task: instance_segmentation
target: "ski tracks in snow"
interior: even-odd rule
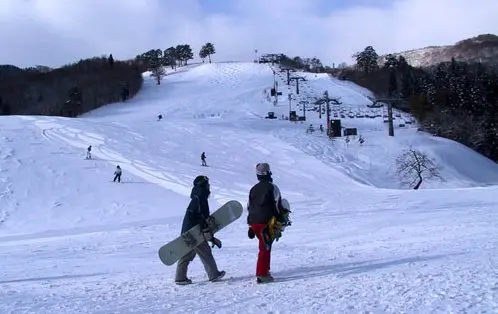
[[[190,184],[182,184],[183,180],[148,164],[140,160],[133,159],[129,159],[119,152],[111,148],[114,142],[122,141],[124,137],[129,136],[139,142],[144,139],[136,133],[130,134],[126,134],[127,130],[120,128],[115,139],[106,138],[96,133],[62,125],[49,118],[22,118],[34,120],[34,124],[40,128],[44,137],[51,141],[61,142],[66,145],[81,149],[83,153],[89,145],[92,145],[92,157],[109,162],[115,165],[120,165],[123,169],[124,175],[130,173],[149,182],[153,183],[179,194],[189,196],[190,194]]]
[[[18,204],[17,200],[13,199],[12,180],[10,173],[12,170],[17,169],[22,165],[21,161],[16,158],[14,149],[9,148],[5,145],[0,144],[0,160],[2,161],[2,165],[6,168],[0,168],[0,226],[7,221],[12,211],[16,211],[15,210]],[[8,137],[2,136],[2,141],[7,142],[12,142],[13,140]]]

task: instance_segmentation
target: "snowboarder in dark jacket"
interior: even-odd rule
[[[270,282],[274,280],[270,273],[271,246],[273,239],[271,239],[267,226],[273,217],[277,217],[282,209],[280,189],[273,183],[271,175],[270,167],[268,163],[258,163],[256,167],[256,172],[259,182],[251,188],[249,195],[249,200],[247,205],[248,213],[247,222],[249,226],[248,235],[250,239],[256,237],[259,241],[259,251],[256,270],[257,283],[263,283]]]
[[[91,155],[91,151],[92,147],[91,144],[89,147],[88,145],[86,159],[92,159]]]
[[[190,195],[191,199],[187,209],[183,220],[181,233],[183,234],[196,225],[200,225],[205,241],[181,258],[178,262],[176,272],[175,282],[180,285],[189,284],[193,282],[187,277],[188,265],[198,254],[203,264],[206,272],[210,281],[215,281],[220,279],[225,275],[225,271],[219,271],[210,247],[207,242],[209,241],[221,248],[221,242],[212,235],[207,227],[206,219],[210,216],[208,200],[210,193],[209,179],[205,176],[197,176],[194,181],[192,190]]]
[[[205,159],[206,159],[205,152],[202,152],[201,157],[202,164],[200,165],[204,166],[207,166]]]

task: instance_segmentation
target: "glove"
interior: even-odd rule
[[[252,228],[250,226],[248,229],[248,236],[250,239],[254,239],[255,238],[255,234]]]
[[[211,240],[212,246],[210,247],[214,248],[212,247],[217,246],[219,248],[223,247],[222,246],[222,244],[221,240],[218,239],[213,236]]]
[[[208,224],[206,218],[203,216],[202,215],[199,223],[199,227],[200,225],[201,230],[207,229],[208,228]]]
[[[209,228],[205,228],[201,230],[203,236],[206,241],[211,241],[213,239],[213,235],[210,229]]]

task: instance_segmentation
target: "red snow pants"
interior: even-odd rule
[[[259,250],[256,269],[256,276],[260,277],[261,276],[268,276],[270,268],[271,248],[268,251],[265,246],[265,242],[262,234],[263,230],[266,226],[266,224],[252,224],[251,227],[259,241]]]

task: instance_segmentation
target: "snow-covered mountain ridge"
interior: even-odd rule
[[[400,52],[392,53],[395,57],[403,56],[409,64],[415,67],[429,67],[444,62],[450,62],[453,57],[458,61],[473,63],[480,62],[490,64],[498,64],[498,36],[490,34],[485,34],[463,40],[452,45],[436,46],[432,46]],[[385,55],[379,57],[379,63],[382,64],[385,60]]]

